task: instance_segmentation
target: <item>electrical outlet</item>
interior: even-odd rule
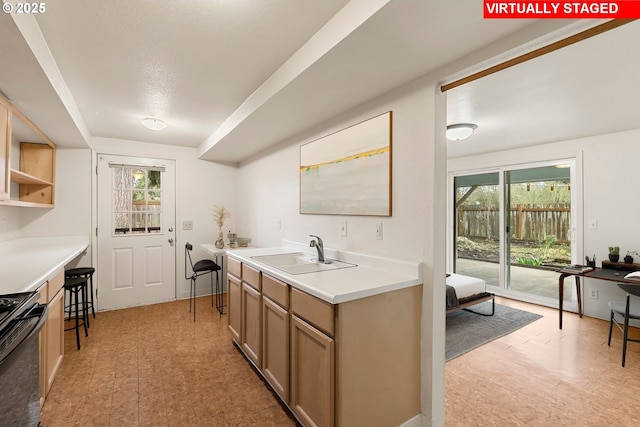
[[[193,221],[183,221],[183,230],[187,231],[192,230],[193,230]]]
[[[347,221],[341,221],[340,224],[340,236],[342,237],[346,237],[347,235]]]
[[[375,222],[375,239],[378,240],[382,240],[383,238],[383,227],[381,222],[377,222],[376,224]]]
[[[593,299],[598,299],[598,290],[596,289],[591,289],[590,292],[590,298]]]
[[[277,219],[276,224],[276,230],[281,230],[282,224],[281,219]]]

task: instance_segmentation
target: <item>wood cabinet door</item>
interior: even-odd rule
[[[243,281],[241,288],[241,304],[242,306],[241,333],[240,337],[241,341],[241,346],[245,354],[256,366],[259,370],[261,367],[261,336],[262,332],[261,327],[261,293]]]
[[[227,277],[228,305],[228,328],[232,335],[233,339],[237,344],[241,344],[240,332],[241,334],[241,321],[242,317],[241,312],[241,284],[240,280],[233,276],[228,274]]]
[[[60,289],[56,295],[50,300],[48,308],[48,314],[46,332],[46,349],[45,370],[46,374],[45,381],[45,396],[49,392],[57,372],[62,362],[64,354],[64,290]]]
[[[263,344],[262,371],[267,380],[284,401],[288,403],[289,393],[289,319],[288,312],[269,298],[263,295],[262,313],[263,331]]]
[[[334,360],[334,340],[296,316],[291,314],[291,347],[290,364],[291,385],[290,406],[307,426],[334,427],[334,373],[335,369]]]
[[[11,105],[0,95],[0,200],[4,200],[9,199],[10,171],[9,156],[11,141]]]

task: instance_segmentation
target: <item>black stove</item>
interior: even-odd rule
[[[0,331],[2,331],[4,327],[4,323],[14,317],[16,315],[14,313],[21,308],[23,304],[29,300],[38,293],[34,292],[24,292],[22,293],[16,293],[12,294],[0,295]]]
[[[9,298],[0,298],[0,313],[3,312],[8,311],[12,309],[17,305],[17,301],[15,299]]]
[[[35,427],[40,425],[39,366],[39,343],[38,334],[47,319],[47,304],[38,304],[39,291],[29,292],[0,295],[0,382],[2,389],[0,401],[0,426],[24,426]]]

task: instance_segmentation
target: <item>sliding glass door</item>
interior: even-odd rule
[[[454,225],[455,242],[454,247],[454,272],[484,279],[489,284],[497,287],[500,283],[500,244],[501,240],[500,209],[500,172],[489,172],[480,174],[457,176],[454,179],[455,194]]]
[[[508,217],[505,236],[505,265],[506,287],[513,291],[527,294],[534,297],[551,298],[557,299],[558,291],[558,275],[555,271],[563,265],[571,263],[571,195],[570,164],[564,163],[555,165],[509,170],[504,172],[505,197],[505,217]]]
[[[459,273],[484,279],[497,293],[527,301],[557,303],[558,289],[558,275],[555,271],[561,266],[572,262],[574,217],[572,212],[571,174],[573,161],[565,161],[543,164],[503,167],[492,171],[454,176],[453,238],[453,271]],[[569,302],[573,296],[568,288],[565,297]]]

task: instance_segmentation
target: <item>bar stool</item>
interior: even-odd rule
[[[220,293],[220,289],[219,272],[222,268],[213,261],[208,259],[203,259],[198,261],[194,264],[191,257],[191,251],[194,249],[190,243],[186,243],[185,248],[185,279],[190,280],[190,312],[192,301],[193,303],[194,322],[196,319],[196,281],[197,277],[207,274],[211,274],[212,307],[214,302],[214,293],[213,274],[215,271],[216,279],[216,299]],[[192,274],[188,277],[187,266],[187,258],[191,267]],[[221,317],[223,313],[219,301],[216,305]]]
[[[85,336],[88,337],[87,325],[88,321],[87,294],[87,278],[83,276],[66,278],[63,286],[65,290],[65,300],[67,291],[69,295],[69,305],[65,307],[65,313],[68,307],[68,321],[70,321],[72,312],[75,314],[75,326],[65,329],[65,331],[75,329],[77,345],[77,349],[80,350],[80,341],[79,330],[80,326],[84,327]],[[82,323],[80,323],[80,305],[82,309]],[[79,302],[81,296],[82,298],[82,303]]]
[[[91,308],[92,313],[94,320],[96,316],[94,308],[94,290],[92,277],[95,272],[95,268],[91,267],[79,267],[65,270],[65,278],[76,277],[84,277],[88,279],[89,287],[88,293],[89,297],[87,303],[87,307]],[[87,322],[87,326],[90,327],[88,320]]]

